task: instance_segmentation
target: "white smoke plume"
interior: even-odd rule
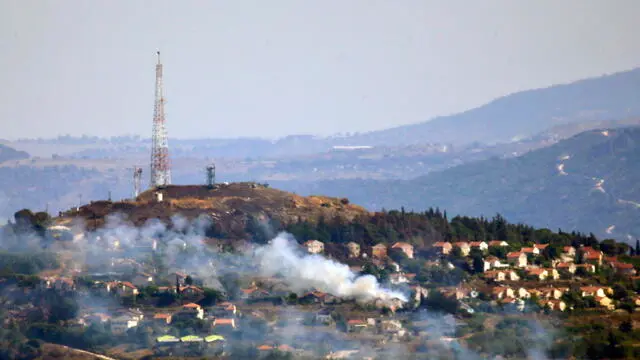
[[[371,275],[356,276],[347,265],[331,260],[319,255],[302,255],[296,249],[290,236],[284,233],[279,233],[269,244],[257,249],[256,254],[259,260],[259,268],[263,275],[268,276],[282,275],[293,291],[297,291],[314,288],[338,297],[351,298],[365,302],[380,300],[387,302],[397,298],[405,302],[407,298],[403,293],[384,288],[380,285],[375,277]]]

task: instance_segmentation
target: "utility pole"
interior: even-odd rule
[[[142,168],[138,167],[134,167],[133,170],[133,187],[134,185],[133,197],[134,201],[139,196],[141,188],[142,172]]]

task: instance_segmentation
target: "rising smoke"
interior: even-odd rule
[[[93,232],[86,232],[83,238],[75,241],[64,250],[75,252],[74,260],[77,266],[69,266],[68,269],[78,269],[103,262],[108,264],[115,256],[135,259],[142,263],[146,262],[150,252],[162,258],[171,269],[179,269],[192,274],[210,284],[221,286],[218,278],[228,273],[235,273],[247,277],[280,277],[293,292],[299,292],[316,289],[341,298],[350,298],[365,303],[380,300],[387,303],[396,298],[406,302],[408,298],[404,293],[385,288],[371,275],[358,276],[346,265],[319,255],[310,255],[301,251],[293,237],[286,233],[277,234],[268,244],[255,247],[253,251],[232,253],[220,252],[205,245],[205,232],[211,225],[211,220],[205,217],[189,220],[181,216],[174,216],[167,225],[155,219],[148,221],[144,226],[136,227],[119,214],[108,217],[104,227]],[[301,325],[297,319],[306,316],[298,308],[282,306],[281,313],[282,323],[279,330],[280,342],[294,344],[300,337],[330,346],[332,350],[347,349],[360,349],[371,345],[363,341],[347,337],[343,333],[333,330],[325,334],[316,329]],[[459,359],[478,359],[482,357],[455,338],[456,318],[439,313],[423,311],[409,316],[429,324],[424,330],[429,333],[433,358],[443,358],[442,353],[450,354]],[[551,338],[545,329],[535,323],[535,336],[544,340],[538,346],[528,339],[522,339],[521,347],[527,349],[527,356],[534,359],[543,359]],[[414,349],[401,342],[392,346],[388,344],[378,351],[384,351],[385,358],[401,359],[409,358]],[[22,247],[27,245],[34,250],[41,250],[41,246],[34,242],[37,237],[33,234],[24,234],[17,240]],[[105,313],[110,304],[90,298],[83,301]],[[494,339],[488,339],[483,348],[492,348]],[[82,224],[74,224],[75,230],[82,231]],[[159,245],[157,250],[151,248],[151,244],[157,241]],[[0,245],[7,245],[3,238]],[[365,354],[361,349],[359,355]]]
[[[376,300],[388,301],[399,299],[406,302],[407,298],[404,294],[384,288],[380,285],[375,277],[371,275],[356,276],[347,265],[331,260],[319,255],[302,255],[294,246],[294,241],[291,236],[285,233],[281,233],[268,244],[262,247],[258,248],[256,252],[262,274],[269,277],[279,275],[283,277],[293,291],[300,291],[314,288],[332,295],[345,298],[353,298],[359,301],[368,302]]]

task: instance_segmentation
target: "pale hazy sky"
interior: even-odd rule
[[[327,134],[378,129],[428,120],[432,117],[462,111],[511,92],[565,82],[640,66],[640,44],[637,24],[640,17],[640,1],[551,0],[461,1],[362,0],[184,1],[102,1],[72,0],[46,1],[0,0],[0,138],[31,137],[52,137],[60,134],[109,136],[127,134],[150,136],[153,104],[155,50],[161,49],[164,65],[169,137],[280,136],[297,133]]]

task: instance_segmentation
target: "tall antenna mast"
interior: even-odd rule
[[[163,93],[163,83],[162,79],[163,73],[163,67],[160,61],[160,52],[157,51],[158,61],[156,67],[156,78],[155,99],[153,123],[152,138],[152,145],[150,170],[150,185],[152,188],[165,186],[171,184],[171,177],[169,159],[167,131],[165,125],[165,120],[164,105],[166,102]]]
[[[134,167],[133,170],[133,181],[134,189],[133,198],[134,200],[139,196],[141,188],[142,172],[142,168],[138,167]]]
[[[207,186],[212,189],[215,183],[215,170],[216,172],[215,164],[210,164],[210,165],[206,167],[207,179]]]

